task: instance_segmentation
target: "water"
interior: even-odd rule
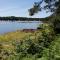
[[[13,21],[15,22],[9,21],[0,21],[0,34],[1,34],[14,31],[18,30],[27,29],[36,29],[39,25],[41,22],[39,21],[28,21],[30,22],[26,21]]]

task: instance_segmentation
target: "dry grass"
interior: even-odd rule
[[[0,35],[0,42],[2,40],[3,41],[16,40],[21,40],[27,37],[35,35],[33,34],[35,33],[28,32],[28,33],[21,31],[17,31],[13,32],[10,32],[3,35]]]

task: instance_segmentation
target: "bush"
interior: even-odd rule
[[[44,23],[46,24],[41,24],[41,26],[40,26],[42,29],[40,35],[37,40],[38,40],[38,43],[43,46],[47,48],[54,39],[54,31],[51,25]]]

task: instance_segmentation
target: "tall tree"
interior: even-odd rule
[[[29,15],[31,15],[31,16],[38,12],[38,11],[42,11],[43,9],[47,11],[45,12],[50,12],[48,11],[53,12],[56,14],[59,14],[60,12],[60,0],[41,0],[38,2],[34,2],[33,7],[29,9]],[[44,5],[44,6],[41,5],[45,4]]]

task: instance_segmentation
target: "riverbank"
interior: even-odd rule
[[[28,30],[24,29],[25,30],[19,30],[12,32],[7,33],[2,35],[0,35],[0,59],[3,60],[1,59],[8,60],[21,60],[19,59],[24,60],[47,60],[51,57],[49,56],[50,52],[49,54],[50,49],[50,45],[51,46],[55,49],[56,49],[57,48],[53,47],[56,46],[56,44],[54,45],[53,42],[55,43],[54,39],[55,41],[55,39],[58,40],[59,40],[60,40],[60,35],[59,38],[59,39],[58,38],[58,37],[55,37],[54,32],[52,28],[49,24],[46,24],[41,27],[44,27],[40,30],[41,29],[37,30],[33,30],[33,29]],[[52,52],[53,55],[56,55],[54,54]],[[51,52],[53,50],[52,48]],[[55,53],[55,50],[54,50],[54,53]],[[33,31],[35,32],[30,32]],[[58,53],[57,51],[56,53]],[[59,58],[58,56],[57,58]],[[58,45],[58,42],[57,43]],[[60,54],[60,51],[59,52]]]
[[[29,29],[31,30],[27,29],[23,29],[25,30],[19,30],[11,32],[6,33],[4,34],[0,34],[0,41],[3,41],[1,40],[6,41],[8,41],[11,40],[9,41],[14,40],[21,40],[30,36],[33,38],[31,39],[35,38],[35,32],[37,32],[37,30],[35,30]]]

